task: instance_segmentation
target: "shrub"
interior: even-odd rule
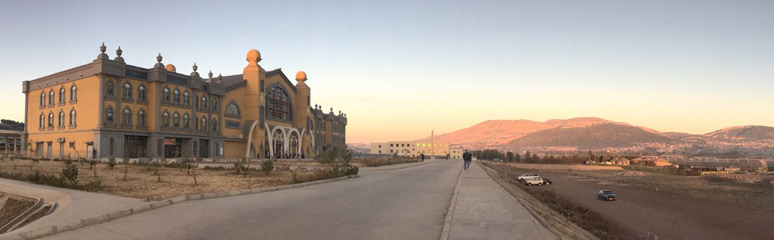
[[[61,176],[70,188],[72,188],[76,186],[78,182],[78,176],[79,172],[77,167],[75,165],[71,164],[66,164],[64,168],[62,170]]]
[[[101,180],[97,179],[91,181],[87,184],[83,186],[80,188],[81,190],[92,191],[97,191],[102,189],[103,187],[101,184]]]
[[[108,161],[108,166],[111,171],[113,170],[116,165],[117,164],[115,159],[114,157],[110,157]]]
[[[242,177],[247,177],[247,175],[250,169],[246,162],[246,159],[244,158],[239,161],[235,162],[234,165],[235,174],[242,175],[244,176]]]
[[[273,169],[274,171],[274,166],[273,164],[274,160],[270,159],[266,160],[263,160],[261,163],[261,169],[267,176]],[[295,178],[295,173],[294,176]]]

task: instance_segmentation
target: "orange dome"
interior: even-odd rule
[[[247,58],[246,58],[249,63],[256,63],[261,61],[261,55],[259,51],[255,49],[250,49],[247,54]]]
[[[172,64],[167,64],[165,67],[166,71],[171,72],[176,72],[176,67]]]
[[[303,81],[307,80],[307,76],[305,72],[304,71],[300,71],[296,73],[295,79],[298,81]]]

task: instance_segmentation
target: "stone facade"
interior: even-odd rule
[[[25,125],[23,150],[27,155],[45,158],[126,158],[130,159],[189,158],[201,159],[244,158],[305,158],[314,156],[329,148],[345,147],[347,118],[345,113],[324,112],[320,106],[311,106],[311,88],[306,84],[307,76],[303,71],[297,73],[295,86],[280,69],[265,71],[258,63],[262,59],[258,50],[250,50],[247,55],[248,64],[242,74],[214,77],[211,71],[205,79],[199,75],[196,64],[192,66],[193,71],[187,75],[179,73],[173,64],[163,65],[161,53],[157,57],[155,66],[148,69],[126,64],[121,56],[121,48],[116,51],[117,57],[111,60],[106,53],[104,43],[96,59],[90,63],[37,79],[23,82],[23,92],[25,96]]]

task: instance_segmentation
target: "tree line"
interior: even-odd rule
[[[492,160],[496,158],[506,162],[526,163],[537,164],[582,164],[587,161],[596,162],[598,163],[612,160],[618,157],[606,153],[597,155],[590,151],[587,154],[577,153],[565,155],[561,155],[543,154],[542,156],[538,156],[538,154],[527,151],[523,155],[518,153],[514,153],[510,151],[503,152],[493,149],[487,149],[483,150],[475,150],[471,151],[474,157],[484,160]],[[624,157],[630,160],[637,157],[635,156],[626,156]]]

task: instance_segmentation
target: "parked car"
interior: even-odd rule
[[[501,159],[497,158],[494,158],[493,161],[496,162],[501,162]]]
[[[552,182],[550,179],[546,178],[542,178],[542,179],[544,183],[544,184],[548,185],[553,183]]]
[[[528,178],[539,177],[539,175],[534,173],[529,173],[527,174],[523,174],[518,177],[517,180],[522,181],[525,179],[523,178]]]
[[[607,189],[603,189],[598,192],[598,197],[600,200],[615,201],[617,197],[616,196],[613,192],[612,190]]]
[[[523,180],[525,184],[529,186],[532,185],[543,185],[544,183],[542,178],[538,177],[532,177],[528,178],[524,178]]]

